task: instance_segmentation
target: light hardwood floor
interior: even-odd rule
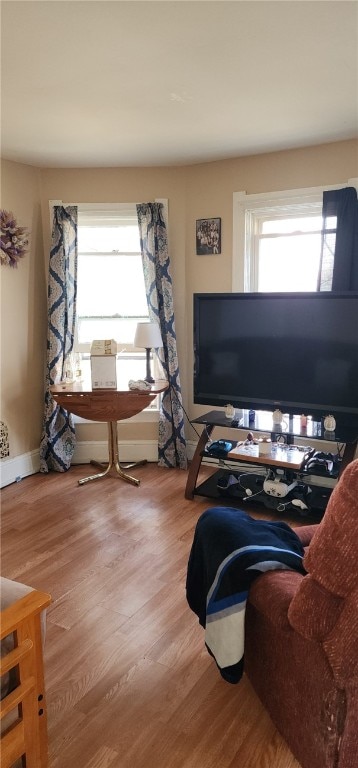
[[[2,575],[51,593],[53,602],[48,612],[45,654],[45,677],[47,690],[50,768],[301,768],[274,727],[245,676],[237,687],[224,682],[204,647],[203,631],[185,601],[186,566],[196,521],[203,510],[215,504],[209,499],[184,500],[186,471],[161,469],[153,464],[131,470],[142,482],[138,488],[111,477],[79,487],[76,481],[93,470],[80,465],[63,474],[34,475],[2,490]],[[270,518],[262,506],[257,516]]]

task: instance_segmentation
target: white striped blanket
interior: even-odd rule
[[[187,600],[190,607],[199,618],[199,622],[205,629],[205,645],[215,660],[221,674],[227,682],[238,683],[242,675],[244,664],[245,610],[250,584],[262,573],[269,570],[288,569],[305,573],[302,563],[304,551],[300,539],[286,523],[272,521],[256,520],[242,510],[224,507],[214,507],[203,513],[198,521],[188,563],[186,588]]]

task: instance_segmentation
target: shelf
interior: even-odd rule
[[[358,422],[346,423],[342,418],[336,417],[336,432],[328,432],[324,430],[323,422],[309,419],[307,428],[302,429],[300,423],[300,415],[283,414],[283,421],[281,425],[273,424],[271,411],[256,411],[254,419],[249,420],[249,411],[243,410],[243,415],[237,426],[233,427],[230,419],[225,418],[225,411],[213,410],[193,420],[192,423],[220,427],[227,429],[242,429],[250,431],[278,435],[288,438],[288,442],[293,442],[293,437],[298,437],[308,442],[312,439],[330,442],[349,443],[356,443],[358,439]]]
[[[273,443],[270,454],[259,454],[259,444],[233,441],[233,447],[226,455],[219,457],[210,453],[210,442],[215,428],[234,429],[224,412],[215,410],[209,412],[194,420],[194,423],[203,424],[203,428],[189,469],[184,498],[193,499],[195,495],[205,496],[213,499],[228,499],[229,504],[235,503],[231,494],[226,496],[217,488],[217,480],[229,472],[240,475],[239,464],[247,462],[258,467],[257,472],[251,467],[248,473],[242,471],[241,475],[245,474],[245,485],[241,491],[238,485],[236,502],[241,503],[249,487],[251,491],[248,505],[253,501],[279,512],[286,511],[285,500],[290,501],[290,495],[278,498],[266,493],[258,487],[250,488],[251,477],[263,477],[263,467],[271,468],[274,473],[276,467],[289,483],[296,482],[292,498],[305,500],[297,494],[297,487],[307,500],[308,510],[304,510],[302,514],[310,517],[312,512],[323,515],[331,493],[333,489],[317,485],[310,487],[308,477],[314,477],[323,479],[337,480],[345,468],[354,458],[358,440],[358,426],[354,423],[350,426],[338,424],[336,435],[330,434],[331,440],[344,444],[344,450],[339,460],[334,462],[332,471],[324,471],[320,468],[307,467],[306,461],[315,453],[311,441],[326,439],[322,423],[309,420],[308,430],[300,430],[300,417],[286,417],[281,429],[272,424],[272,412],[256,412],[255,419],[248,422],[248,412],[243,411],[243,419],[237,428],[254,432],[270,432]],[[204,482],[197,485],[198,477],[203,458],[209,458],[217,462],[221,460],[232,464],[221,471],[221,475],[216,472]],[[303,438],[305,445],[295,446],[294,437]],[[285,437],[284,441],[280,442],[279,436]],[[308,498],[306,488],[310,488]],[[297,514],[297,509],[291,506]]]
[[[259,445],[250,444],[246,446],[239,443],[226,456],[220,457],[211,454],[209,450],[203,451],[202,458],[217,460],[221,458],[221,461],[235,463],[233,462],[254,464],[263,467],[276,467],[290,470],[302,476],[320,477],[334,480],[338,479],[340,463],[335,464],[332,471],[323,471],[320,469],[306,468],[306,462],[310,457],[314,458],[314,449],[309,447],[301,448],[292,446],[278,445],[273,447],[270,454],[260,456],[259,451]]]
[[[234,471],[230,473],[235,476],[245,475],[245,480],[241,490],[238,486],[232,494],[218,489],[218,481],[228,475],[228,470],[220,470],[220,469],[195,488],[194,494],[202,497],[206,497],[212,500],[219,500],[228,506],[238,507],[242,508],[247,506],[243,500],[247,495],[246,489],[250,488],[252,495],[248,501],[249,505],[254,502],[259,504],[263,504],[267,508],[276,511],[281,504],[287,505],[285,513],[288,511],[299,517],[309,517],[312,523],[312,515],[316,518],[321,519],[323,515],[330,496],[332,492],[332,489],[316,486],[312,487],[311,492],[306,495],[308,510],[301,510],[293,505],[289,506],[289,501],[295,498],[295,493],[291,491],[287,496],[279,499],[268,495],[264,491],[260,492],[260,486],[263,482],[263,476],[257,477],[254,472],[249,477],[247,473],[242,473]],[[252,497],[256,494],[255,499]]]
[[[302,469],[307,458],[313,450],[309,447],[305,450],[295,446],[274,443],[269,454],[260,454],[260,448],[259,444],[249,444],[247,445],[238,443],[235,448],[227,454],[227,459],[253,462],[261,465],[282,467],[298,471]]]

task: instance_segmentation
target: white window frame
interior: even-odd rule
[[[258,281],[258,255],[255,249],[255,235],[257,228],[258,217],[280,215],[287,209],[287,216],[296,215],[302,215],[306,210],[308,215],[322,210],[322,202],[323,192],[349,186],[358,186],[358,178],[353,178],[346,182],[323,186],[255,194],[248,194],[244,191],[233,192],[233,250],[232,273],[232,292],[248,292],[257,291]]]
[[[131,219],[136,211],[135,207],[135,203],[119,203],[117,204],[78,204],[79,217],[82,215],[84,219],[87,213],[92,215],[89,220],[93,226],[97,215],[98,219],[98,226],[102,226],[106,218],[109,225],[112,221],[117,222],[120,217]],[[78,325],[76,321],[75,331],[74,348],[74,353],[78,352],[86,355],[90,355],[90,343],[80,343],[78,340]],[[130,354],[136,351],[133,344],[126,342],[125,348],[127,353]],[[117,352],[121,352],[121,344],[119,341]]]

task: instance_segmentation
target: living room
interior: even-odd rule
[[[149,569],[151,559],[160,556],[165,610],[170,612],[172,583],[178,578],[175,595],[179,601],[185,580],[185,565],[196,520],[209,503],[184,501],[186,471],[159,469],[154,462],[137,470],[142,484],[137,490],[112,477],[85,489],[76,488],[94,444],[106,451],[106,424],[78,423],[75,428],[80,458],[65,475],[39,475],[39,448],[42,432],[47,322],[47,271],[51,237],[49,201],[96,204],[168,200],[168,226],[179,365],[184,408],[192,421],[207,409],[193,402],[193,294],[197,292],[232,292],[235,248],[234,194],[243,191],[248,195],[355,185],[358,177],[356,2],[299,3],[70,3],[2,3],[2,29],[6,44],[3,63],[6,100],[3,89],[2,209],[13,211],[19,224],[30,230],[28,251],[15,270],[1,265],[2,418],[9,432],[9,454],[1,463],[6,508],[2,575],[51,593],[54,607],[49,609],[45,663],[50,675],[50,766],[148,765],[208,768],[215,765],[278,768],[296,768],[297,763],[246,688],[254,723],[263,722],[256,739],[236,692],[216,681],[202,648],[202,636],[179,602],[184,631],[168,618],[167,658],[176,670],[175,654],[183,654],[185,675],[206,681],[207,698],[213,692],[217,728],[233,732],[241,718],[251,735],[229,748],[229,735],[225,736],[225,757],[212,742],[199,741],[200,730],[212,715],[204,691],[192,705],[199,728],[190,731],[189,714],[182,720],[170,719],[166,751],[160,741],[158,725],[168,722],[161,710],[153,735],[148,727],[135,732],[136,751],[116,738],[115,729],[135,727],[129,716],[113,724],[108,740],[81,755],[85,741],[75,733],[103,696],[115,696],[115,673],[105,692],[98,669],[93,686],[82,663],[80,677],[71,682],[71,641],[81,644],[87,621],[104,623],[107,610],[111,615],[111,632],[116,633],[144,604],[138,600],[133,615],[114,584],[105,599],[108,571],[115,567],[114,539],[126,561],[136,552],[126,577],[129,595],[139,594],[143,577],[133,577],[130,569]],[[57,45],[68,25],[59,6],[67,6],[73,22],[78,13],[88,15],[88,39],[95,63],[87,61],[88,80],[105,60],[111,26],[118,29],[118,48],[122,45],[120,6],[126,6],[126,24],[133,24],[133,51],[138,30],[128,6],[138,6],[143,14],[141,45],[147,41],[149,7],[156,21],[164,16],[169,49],[174,44],[167,33],[172,24],[186,23],[191,32],[187,47],[197,42],[202,58],[200,80],[195,86],[190,68],[163,85],[172,112],[171,123],[164,123],[161,101],[145,101],[145,109],[133,112],[131,130],[136,139],[130,156],[130,144],[115,148],[112,161],[104,156],[112,115],[100,116],[111,90],[104,87],[96,105],[91,89],[87,109],[77,110],[75,93],[86,88],[83,72],[76,86],[69,78],[68,100],[44,113],[40,147],[25,145],[35,132],[31,104],[38,110],[44,97],[56,89],[61,70],[61,46]],[[255,100],[255,92],[242,87],[247,77],[252,88],[265,65],[254,67],[255,40],[248,35],[244,72],[230,58],[227,72],[246,97],[245,108],[236,116],[235,131],[239,142],[242,122],[252,113],[244,144],[217,145],[217,138],[233,118],[222,102],[223,78],[214,84],[212,55],[218,67],[225,58],[221,35],[233,27],[229,50],[245,45],[244,26],[240,27],[239,6],[243,6],[252,30],[256,24],[259,43],[269,30],[269,56],[278,36],[286,42],[278,60],[267,76],[281,83],[291,44],[297,53],[291,73],[295,94],[287,108],[288,91],[272,91],[276,128],[265,125],[267,79]],[[156,114],[156,129],[164,147],[182,111],[190,116],[195,94],[209,83],[208,112],[201,115],[202,147],[191,123],[196,152],[182,132],[183,156],[178,135],[174,159],[164,156],[159,162],[143,155],[141,134],[146,132],[146,111]],[[157,444],[157,422],[135,420],[121,427],[119,444],[128,450],[128,459],[152,457]],[[221,218],[221,254],[196,255],[195,222],[208,218]],[[128,697],[118,707],[127,706],[135,719],[158,711],[154,698],[143,711],[130,701],[142,690],[136,674],[131,688],[130,649],[123,669]],[[345,86],[326,84],[318,61],[314,70],[313,48],[333,54],[340,29],[335,62]],[[93,143],[92,163],[79,154],[71,160],[69,147],[75,124]],[[157,635],[157,646],[145,671],[149,688],[165,654]],[[6,114],[14,107],[10,91],[22,100],[23,130],[7,122]],[[85,588],[86,578],[94,586],[97,574],[105,575],[98,609]],[[77,684],[94,693],[76,709],[68,706]],[[102,49],[94,36],[89,7],[94,5],[94,28],[103,8]],[[189,424],[185,425],[190,460],[198,438]],[[314,71],[310,105],[302,104],[303,80],[307,85]],[[76,624],[76,613],[84,599],[93,610],[91,621],[84,614]],[[145,632],[137,615],[122,633]],[[295,122],[301,126],[301,137],[294,137],[290,113],[296,103]],[[12,37],[22,52],[18,60],[9,54]],[[87,554],[81,551],[80,524],[86,528]],[[106,652],[116,654],[114,640],[106,632]],[[159,597],[151,628],[155,637],[155,622],[160,622]],[[78,44],[78,33],[73,26],[68,45]],[[63,739],[75,744],[61,758]],[[210,22],[209,44],[199,32]],[[38,71],[32,57],[38,48],[42,54]],[[62,113],[66,117],[61,136],[56,129]],[[318,101],[326,91],[334,108]],[[307,126],[319,111],[322,125]],[[121,115],[114,120],[123,144]],[[159,696],[170,696],[164,677]],[[164,11],[162,6],[173,6],[174,22]],[[181,641],[176,645],[168,640],[178,630]],[[104,559],[95,560],[103,540]],[[119,716],[115,705],[108,711],[110,718]],[[188,660],[190,640],[197,652]],[[32,87],[25,79],[27,58]],[[142,559],[137,552],[149,537]],[[154,760],[146,749],[153,739]],[[97,664],[94,653],[89,659],[90,670]],[[104,651],[98,666],[107,669]],[[67,158],[55,156],[62,146]],[[61,540],[72,557],[64,556]],[[177,751],[170,751],[170,735]],[[174,691],[181,689],[179,674]],[[90,725],[83,736],[89,740]]]

